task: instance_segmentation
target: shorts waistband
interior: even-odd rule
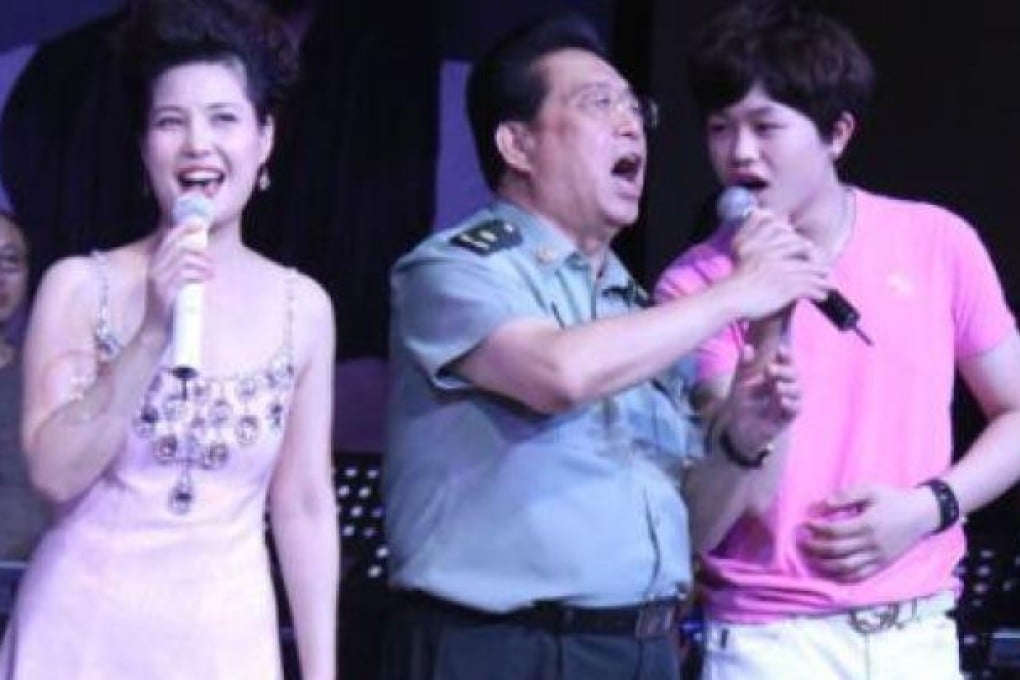
[[[590,634],[623,635],[639,638],[661,637],[672,633],[677,625],[677,613],[681,600],[677,597],[652,600],[634,605],[600,608],[578,607],[555,601],[540,601],[531,606],[503,613],[488,612],[459,604],[418,590],[402,590],[395,593],[396,601],[404,606],[432,611],[482,624],[509,624],[537,628],[563,634],[575,633]]]
[[[951,611],[955,605],[955,598],[952,592],[942,591],[937,593],[899,601],[860,607],[824,614],[800,614],[778,619],[773,623],[781,623],[785,621],[817,622],[848,627],[859,635],[871,635],[881,633],[896,627],[901,627],[927,618],[944,615]],[[725,638],[728,629],[746,626],[767,625],[773,622],[765,622],[761,624],[736,624],[722,620],[710,619],[709,623],[711,628],[720,632]]]

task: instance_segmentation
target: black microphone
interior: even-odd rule
[[[868,345],[873,345],[872,339],[859,328],[860,312],[837,290],[832,288],[822,301],[812,301],[826,318],[840,331],[852,330],[856,334]],[[744,186],[734,185],[726,188],[717,199],[717,214],[722,224],[733,225],[742,224],[757,206],[757,200],[753,193]]]

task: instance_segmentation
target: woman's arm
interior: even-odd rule
[[[132,418],[146,390],[168,340],[171,302],[180,286],[189,281],[201,281],[212,275],[208,256],[187,249],[183,242],[195,229],[183,226],[162,239],[147,268],[145,312],[142,321],[115,359],[99,364],[93,339],[100,295],[100,278],[94,264],[82,256],[57,262],[46,274],[35,299],[25,344],[22,442],[32,483],[49,500],[60,503],[77,497],[99,478],[119,450]]]
[[[324,291],[307,280],[302,280],[296,306],[295,337],[302,345],[296,356],[301,358],[282,451],[270,488],[270,520],[295,629],[302,676],[306,680],[333,680],[336,676],[336,640],[340,553],[336,506],[331,474],[331,426],[335,344],[332,306]]]
[[[58,262],[46,275],[36,297],[25,342],[22,434],[29,472],[33,485],[49,500],[60,503],[78,496],[100,476],[117,452],[166,342],[166,334],[155,331],[137,333],[113,361],[100,365],[95,352],[93,333],[99,288],[95,268],[83,257]]]

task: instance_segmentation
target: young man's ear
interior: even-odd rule
[[[849,144],[852,138],[856,128],[856,120],[850,112],[843,111],[833,124],[831,136],[828,143],[833,162],[837,162],[841,157]]]
[[[506,165],[510,168],[522,172],[527,172],[531,167],[530,153],[533,146],[533,139],[525,124],[518,121],[505,121],[498,126],[495,132],[495,144]]]

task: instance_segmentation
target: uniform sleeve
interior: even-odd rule
[[[655,302],[661,303],[677,298],[697,294],[715,282],[729,275],[733,266],[726,257],[703,246],[695,246],[669,265],[658,280],[654,292]],[[703,381],[735,370],[743,340],[743,334],[738,323],[731,323],[714,335],[705,340],[694,352],[695,367],[694,372],[697,381]]]
[[[963,359],[983,353],[997,347],[1015,328],[1015,319],[1005,299],[1002,287],[989,254],[974,229],[958,218],[950,230],[948,239],[953,277],[953,315],[955,330],[955,351],[958,359]]]
[[[395,339],[424,371],[435,386],[444,389],[468,388],[469,383],[449,371],[450,364],[468,353],[501,325],[512,319],[540,315],[533,295],[509,267],[500,267],[497,259],[504,255],[484,256],[466,252],[462,253],[438,253],[412,256],[396,264],[391,279],[394,329]]]

